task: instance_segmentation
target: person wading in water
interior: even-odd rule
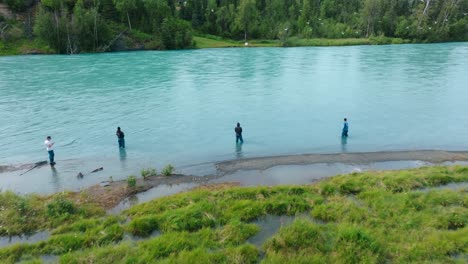
[[[344,123],[342,133],[342,137],[348,137],[348,131],[349,127],[348,125],[347,118],[344,118]]]
[[[125,137],[123,130],[122,132],[120,127],[118,127],[116,133],[116,135],[118,139],[119,148],[125,148],[125,141],[124,137]]]
[[[243,143],[242,132],[242,126],[241,128],[240,123],[237,123],[237,126],[235,127],[236,139],[236,145],[240,140],[241,145]]]
[[[50,165],[53,167],[56,163],[54,161],[54,156],[55,156],[53,148],[54,143],[51,138],[51,136],[47,136],[47,137],[44,143],[46,145],[46,149],[48,153],[49,157]]]

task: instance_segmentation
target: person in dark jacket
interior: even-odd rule
[[[118,127],[116,133],[116,135],[118,139],[119,148],[125,148],[125,141],[124,136],[125,138],[124,132],[120,129],[122,128]]]
[[[240,143],[243,143],[242,132],[242,126],[241,128],[240,123],[237,123],[237,126],[235,128],[236,138],[236,142],[237,144],[240,140]]]
[[[348,132],[349,126],[347,120],[347,118],[344,118],[344,123],[342,131],[342,137],[348,137]]]

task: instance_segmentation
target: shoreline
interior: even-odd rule
[[[349,164],[366,164],[376,162],[399,161],[405,161],[416,160],[434,163],[440,163],[450,161],[468,161],[468,151],[460,150],[447,150],[427,149],[425,150],[409,150],[387,151],[376,151],[336,153],[312,153],[260,156],[246,158],[204,162],[200,164],[190,164],[182,167],[195,167],[201,165],[213,165],[216,169],[215,175],[221,176],[241,170],[265,170],[275,166],[296,165],[308,165],[321,163],[328,164],[336,163]],[[30,169],[34,167],[36,163],[22,163],[18,164],[0,164],[0,174]],[[46,166],[48,164],[39,166]]]
[[[241,174],[248,177],[248,172],[257,171],[263,172],[276,167],[283,167],[287,171],[293,172],[293,168],[287,166],[304,166],[306,173],[311,176],[308,184],[341,174],[340,172],[330,173],[334,171],[329,169],[329,176],[314,177],[318,172],[305,166],[311,165],[328,164],[337,167],[344,165],[363,165],[381,162],[406,161],[419,161],[426,162],[436,165],[445,162],[468,162],[468,151],[422,150],[413,151],[391,151],[369,152],[314,154],[304,154],[257,157],[217,162],[210,162],[215,168],[215,173],[203,176],[196,176],[189,173],[183,174],[177,173],[170,176],[158,175],[145,178],[137,177],[136,187],[128,187],[127,179],[103,181],[99,183],[83,187],[78,190],[63,190],[76,200],[80,200],[84,193],[88,200],[107,210],[111,210],[118,206],[121,202],[130,197],[157,187],[169,189],[178,185],[193,185],[191,188],[174,193],[182,192],[196,188],[216,188],[212,186],[243,185],[240,179],[232,176],[236,174]],[[20,164],[14,165],[0,166],[0,174],[9,169],[14,171],[30,169],[35,164]],[[268,179],[261,177],[257,180],[268,186]],[[293,181],[282,185],[298,185]]]
[[[416,42],[406,39],[386,37],[355,38],[335,39],[315,38],[307,39],[291,38],[289,42],[283,43],[279,40],[263,40],[263,39],[247,41],[248,45],[241,41],[219,38],[216,36],[194,36],[194,40],[198,43],[195,47],[180,49],[181,50],[194,50],[207,49],[230,48],[283,48],[306,47],[337,47],[360,46],[400,45],[407,44],[432,44],[455,43],[465,43],[468,41],[454,41],[432,42]],[[42,50],[39,48],[25,49],[21,48],[24,46],[20,46],[10,52],[0,53],[0,57],[34,55],[68,55],[66,54],[55,53],[50,50]],[[128,52],[149,51],[174,51],[172,50],[158,50],[142,47],[140,48],[131,48],[119,50],[102,52],[79,53],[74,55],[112,53]]]
[[[248,158],[237,160],[231,160],[214,163],[219,174],[224,175],[235,172],[239,170],[265,170],[276,166],[295,165],[308,165],[322,163],[328,164],[332,163],[351,164],[365,164],[377,162],[417,160],[434,163],[440,163],[450,161],[468,161],[468,151],[427,150],[409,150],[405,151],[388,151],[366,152],[340,153],[318,154],[306,154],[286,155]]]
[[[216,186],[241,186],[241,182],[230,180],[228,177],[222,180],[224,176],[243,170],[265,170],[279,166],[325,164],[366,164],[379,162],[402,161],[413,161],[415,160],[429,162],[435,164],[446,162],[453,162],[468,161],[468,151],[418,150],[420,151],[367,152],[326,154],[306,154],[275,156],[260,157],[226,161],[214,163],[217,171],[214,175],[199,176],[180,174],[174,174],[170,176],[151,176],[146,179],[138,177],[135,187],[128,187],[127,180],[105,181],[82,189],[78,191],[74,191],[68,192],[73,196],[78,198],[81,194],[86,193],[89,200],[108,210],[112,210],[116,207],[125,199],[159,186],[168,186],[184,184],[192,184],[195,186],[181,192],[199,188],[216,188]],[[334,176],[328,176],[314,180],[317,181]],[[288,185],[297,185],[293,183]]]

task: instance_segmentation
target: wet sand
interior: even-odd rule
[[[380,162],[396,161],[415,160],[433,163],[440,163],[454,161],[468,161],[468,151],[453,151],[431,150],[421,150],[419,151],[405,151],[383,152],[342,153],[332,154],[308,154],[266,157],[244,159],[221,162],[216,164],[217,172],[222,175],[233,173],[239,170],[265,170],[276,166],[285,165],[308,165],[322,163],[361,164],[366,164]]]

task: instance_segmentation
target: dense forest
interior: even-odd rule
[[[193,35],[213,35],[228,39],[248,41],[252,39],[281,40],[290,37],[303,39],[314,38],[367,38],[373,36],[380,36],[405,39],[414,42],[468,41],[468,0],[41,0],[0,0],[14,15],[12,19],[0,14],[0,41],[6,42],[17,37],[19,33],[26,39],[38,39],[58,53],[69,53],[105,51],[123,41],[137,43],[145,43],[146,49],[174,49],[189,48],[194,45]]]

